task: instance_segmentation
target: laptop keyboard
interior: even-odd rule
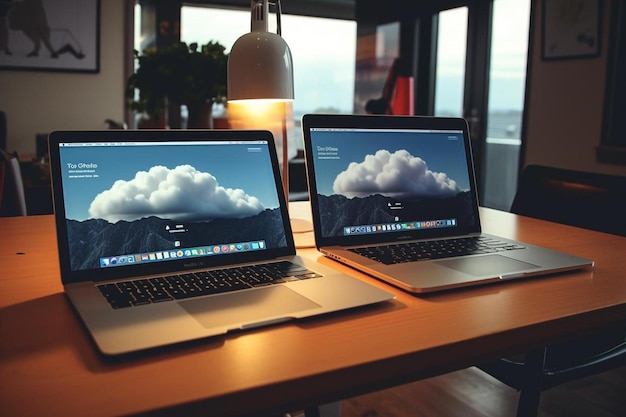
[[[140,279],[97,285],[97,287],[112,307],[116,309],[189,298],[287,282],[292,281],[320,277],[322,276],[301,266],[287,261],[280,261],[273,263],[180,274],[144,279]]]
[[[351,251],[371,259],[388,265],[393,264],[456,257],[477,254],[493,253],[505,251],[522,249],[525,247],[518,245],[483,236],[473,237],[416,242],[379,246],[375,246],[349,249]]]

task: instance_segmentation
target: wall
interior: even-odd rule
[[[105,119],[123,120],[124,116],[124,24],[124,14],[126,0],[101,0],[100,23],[100,72],[96,74],[29,71],[0,71],[0,110],[6,111],[7,119],[8,141],[7,147],[9,151],[16,151],[22,156],[35,155],[35,135],[61,129],[106,129]]]
[[[534,8],[534,16],[533,53],[530,70],[530,85],[528,96],[525,164],[539,164],[577,170],[622,175],[626,175],[626,166],[597,163],[595,147],[600,143],[603,112],[611,0],[605,0],[603,9],[602,22],[601,56],[595,58],[554,61],[541,61],[541,39],[542,35],[541,18],[541,1],[537,1]]]

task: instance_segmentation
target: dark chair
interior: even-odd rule
[[[626,236],[626,176],[617,176],[569,170],[537,165],[529,165],[524,170],[520,178],[517,191],[511,207],[511,212],[518,214],[603,232]]]
[[[304,201],[308,200],[308,188],[306,176],[305,162],[303,157],[297,156],[299,157],[294,158],[289,161],[289,201]]]
[[[626,177],[581,172],[535,165],[525,167],[520,179],[518,189],[511,208],[513,213],[580,227],[626,236]],[[536,416],[541,392],[557,385],[626,365],[626,323],[623,323],[622,331],[601,332],[541,348],[523,355],[504,358],[478,367],[502,382],[520,391],[517,416]]]
[[[9,154],[0,149],[0,216],[26,216],[27,212],[24,189],[20,165],[17,156]]]
[[[0,111],[0,151],[6,151],[7,149],[7,124],[6,115],[4,111]]]

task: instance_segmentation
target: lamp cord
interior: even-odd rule
[[[281,16],[282,12],[280,0],[276,0],[272,2],[275,5],[276,9],[277,29],[277,35],[282,36],[281,20]]]

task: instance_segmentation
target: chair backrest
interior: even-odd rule
[[[0,111],[0,151],[6,151],[7,149],[7,124],[6,115],[4,111]]]
[[[27,212],[24,189],[19,161],[17,157],[1,152],[0,153],[0,216],[26,216]]]
[[[569,170],[537,165],[530,165],[525,168],[520,177],[518,189],[511,207],[511,212],[532,217],[599,231],[626,236],[626,176],[618,176]]]

